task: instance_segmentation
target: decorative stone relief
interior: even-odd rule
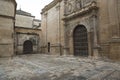
[[[81,1],[82,0],[77,0],[75,1],[76,5],[76,9],[78,9],[78,10],[82,8]]]
[[[65,4],[66,8],[66,13],[67,15],[82,9],[86,4],[91,2],[92,1],[94,0],[67,0]]]
[[[68,0],[66,4],[66,13],[69,14],[67,13],[72,13],[74,8],[72,7],[74,7],[73,3],[74,5],[74,0]]]
[[[92,1],[94,0],[81,0],[82,6],[83,7],[87,4],[91,2]]]

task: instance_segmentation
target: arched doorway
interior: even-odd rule
[[[23,52],[24,54],[28,54],[33,52],[33,43],[29,40],[28,40],[24,42],[23,47]]]
[[[79,26],[76,26],[75,30],[74,28],[73,37],[74,51],[74,55],[77,56],[82,56],[87,57],[88,55],[88,40],[87,31],[86,27],[82,25],[77,25]]]

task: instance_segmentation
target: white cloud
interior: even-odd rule
[[[33,15],[36,16],[37,19],[41,19],[41,17],[40,13],[42,8],[44,8],[44,6],[48,4],[52,1],[54,0],[16,0],[17,2],[17,9],[20,9],[20,6],[22,10],[29,12]]]

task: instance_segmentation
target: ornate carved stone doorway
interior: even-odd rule
[[[33,43],[29,40],[28,40],[24,42],[23,47],[23,52],[24,54],[28,54],[33,52]]]
[[[86,27],[82,25],[80,25],[76,26],[76,28],[74,30],[73,35],[73,39],[74,51],[74,55],[77,56],[83,56],[87,57],[88,55],[88,38],[87,31]]]

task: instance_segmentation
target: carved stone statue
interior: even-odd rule
[[[82,0],[77,0],[75,1],[76,5],[76,9],[78,10],[82,8],[81,1]]]

